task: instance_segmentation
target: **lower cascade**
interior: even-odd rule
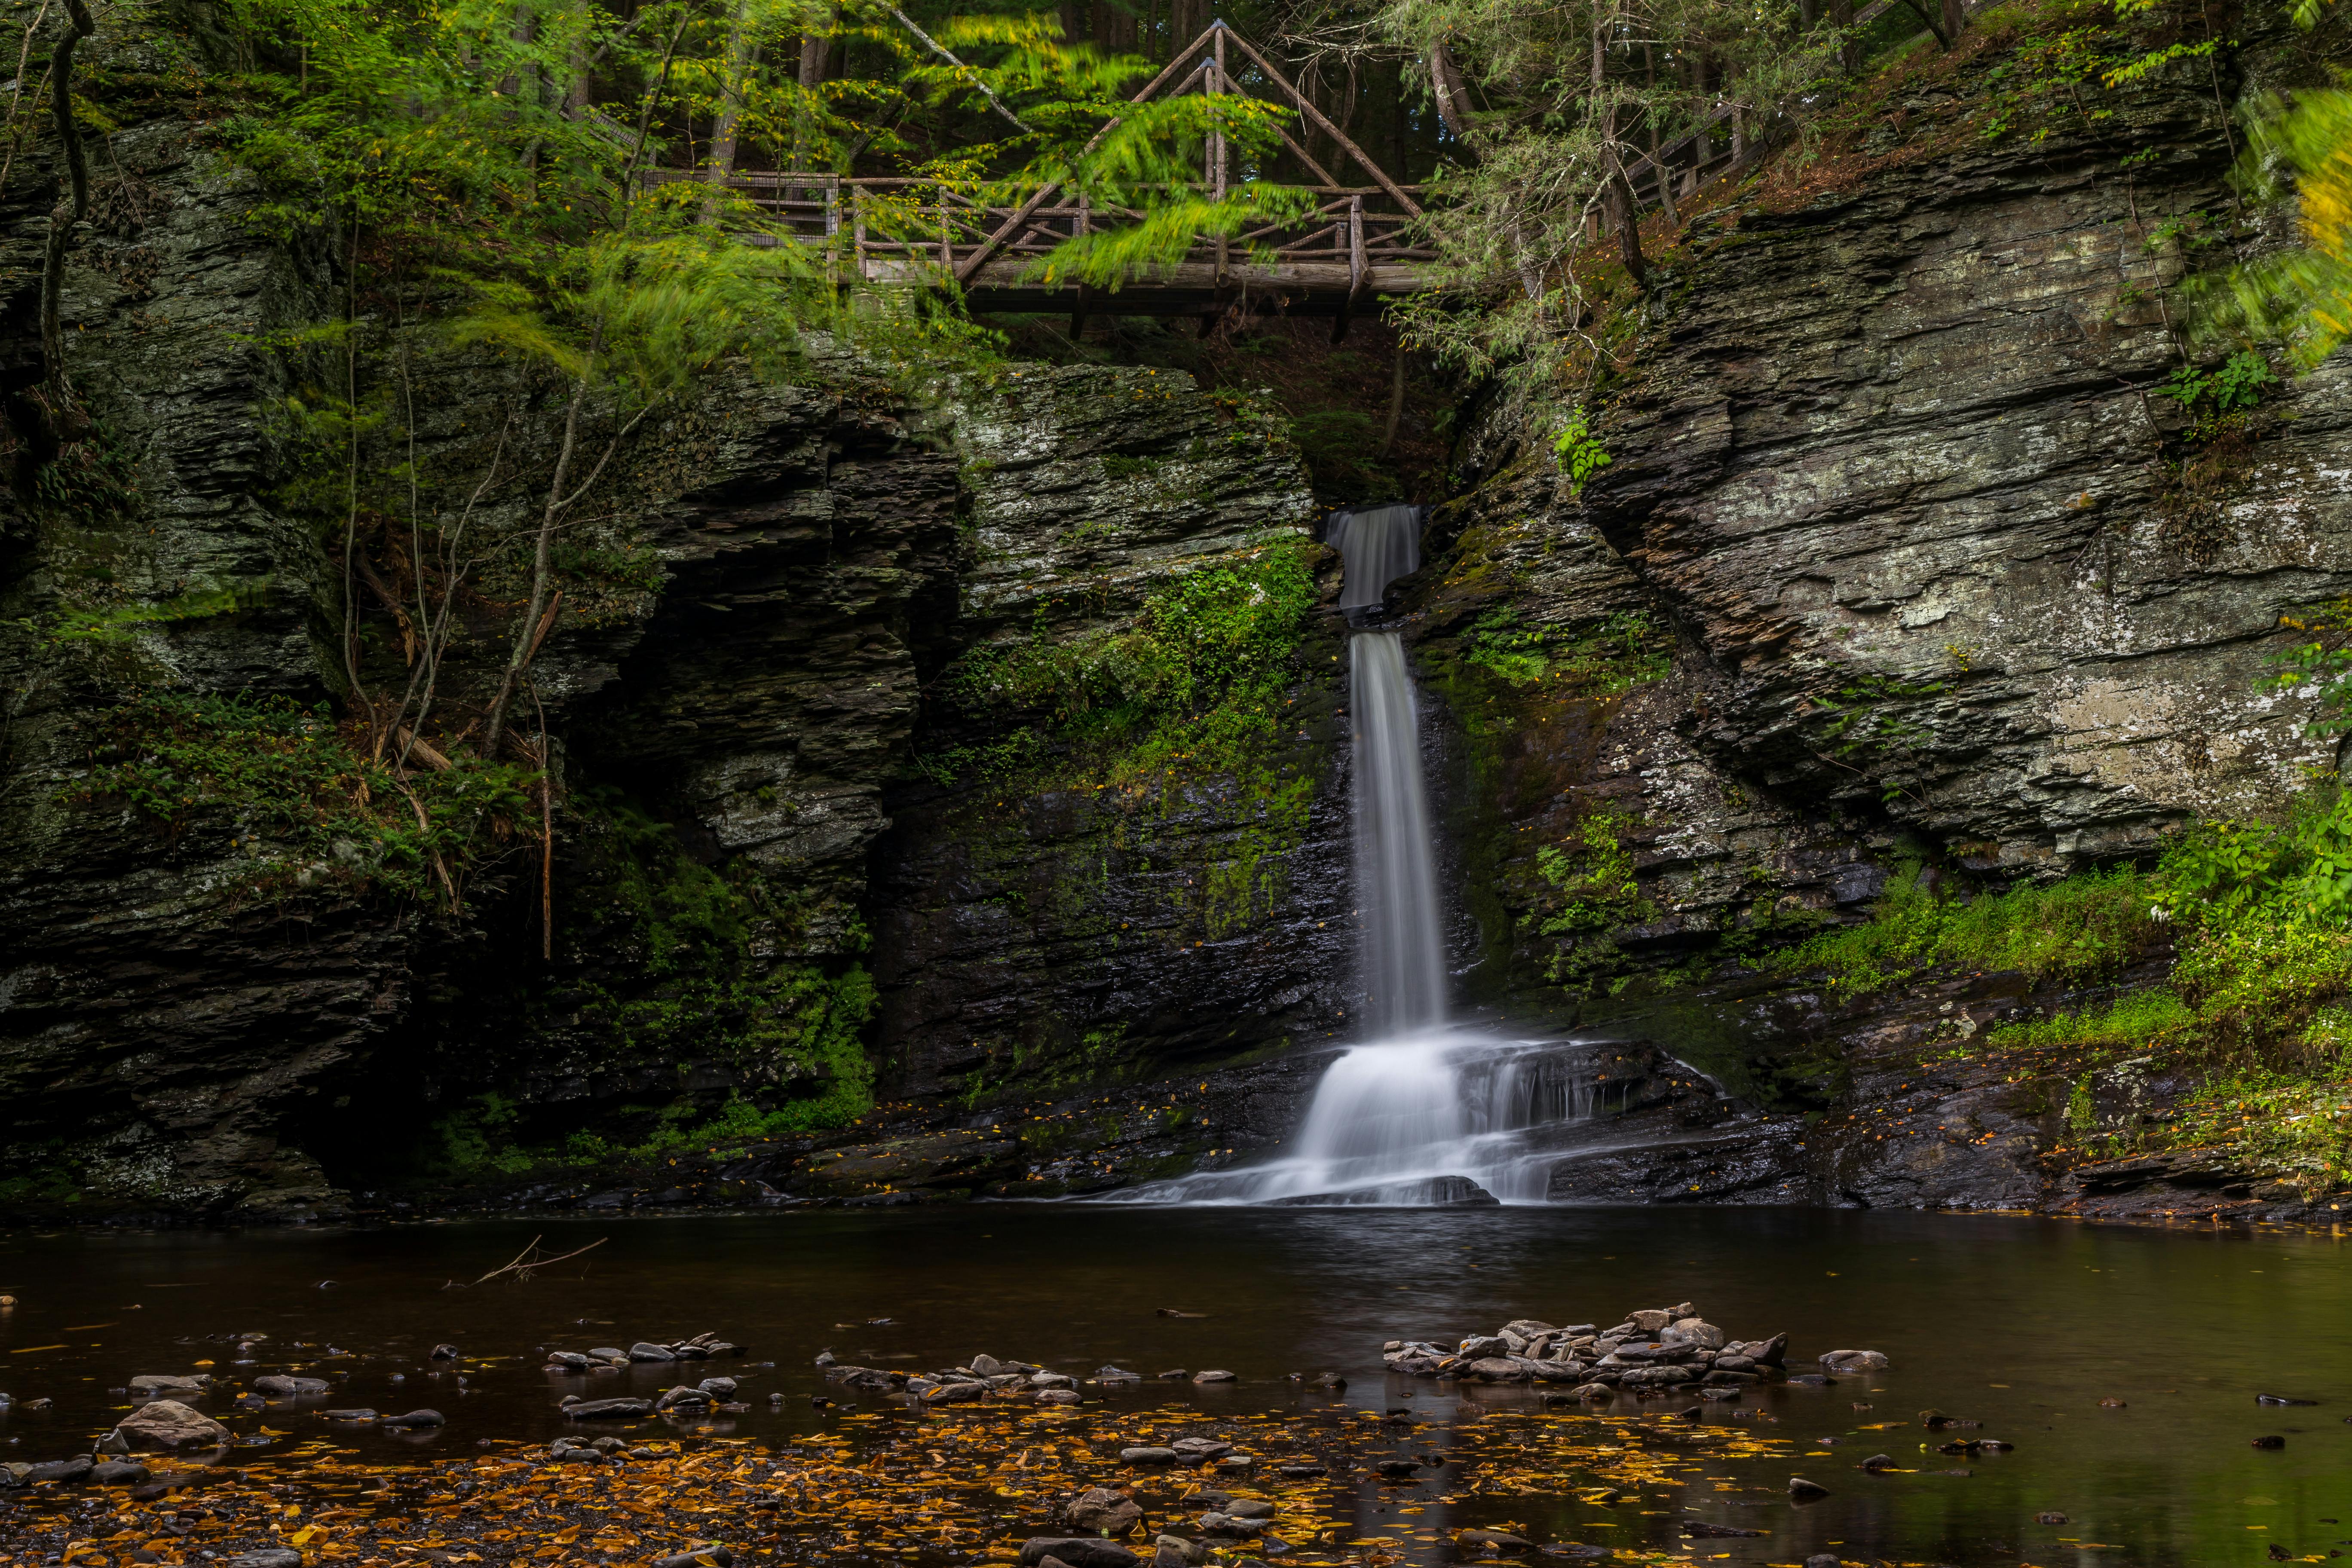
[[[1441,1205],[1545,1202],[1552,1164],[1587,1132],[1604,1086],[1575,1043],[1510,1039],[1448,1024],[1444,947],[1419,733],[1419,707],[1400,634],[1360,626],[1349,642],[1353,729],[1355,879],[1361,921],[1360,963],[1370,1039],[1340,1053],[1319,1081],[1287,1156],[1243,1169],[1196,1174],[1122,1194],[1123,1201],[1206,1204]],[[1419,508],[1397,506],[1343,513],[1330,532],[1346,563],[1342,605],[1356,622],[1379,606],[1390,581],[1418,565]]]

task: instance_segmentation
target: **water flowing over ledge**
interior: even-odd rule
[[[1448,1025],[1445,958],[1421,748],[1419,704],[1400,634],[1360,628],[1349,640],[1355,772],[1352,814],[1365,1016],[1370,1039],[1340,1054],[1321,1077],[1287,1156],[1235,1171],[1202,1173],[1131,1190],[1109,1201],[1164,1204],[1443,1206],[1547,1202],[1553,1165],[1572,1152],[1593,1152],[1594,1118],[1612,1092],[1622,1105],[1626,1081],[1611,1086],[1594,1063],[1594,1047],[1570,1042],[1515,1039]],[[1344,513],[1330,533],[1347,563],[1342,605],[1355,619],[1379,605],[1389,582],[1418,565],[1418,508],[1396,506]]]

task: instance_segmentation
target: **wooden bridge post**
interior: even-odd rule
[[[1362,305],[1370,292],[1362,195],[1350,195],[1348,217],[1349,289],[1335,318],[1330,341],[1335,345],[1347,334],[1352,316]]]
[[[1069,338],[1074,344],[1081,340],[1088,314],[1090,293],[1087,286],[1082,281],[1077,285],[1076,295],[1070,320]],[[1082,190],[1078,194],[1077,212],[1073,224],[1074,236],[1083,236],[1090,232],[1090,205],[1087,193]]]
[[[1227,143],[1220,130],[1212,129],[1210,135],[1211,167],[1210,175],[1213,201],[1223,203],[1227,193]],[[1204,89],[1212,93],[1223,93],[1230,87],[1226,79],[1226,30],[1221,20],[1216,25],[1213,49],[1213,64]],[[1221,290],[1225,287],[1228,261],[1228,239],[1222,232],[1216,238],[1215,286]]]

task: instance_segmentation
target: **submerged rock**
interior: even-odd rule
[[[156,1399],[124,1416],[115,1428],[134,1447],[224,1447],[229,1443],[231,1435],[226,1426],[197,1411],[170,1399]]]
[[[1443,1175],[1402,1183],[1391,1183],[1318,1194],[1289,1196],[1270,1201],[1268,1206],[1362,1206],[1484,1207],[1500,1206],[1500,1201],[1473,1179],[1459,1175]]]

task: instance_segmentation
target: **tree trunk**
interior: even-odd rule
[[[1941,6],[1944,39],[1947,48],[1957,45],[1966,26],[1967,11],[1965,0],[1943,0]]]
[[[1457,141],[1466,139],[1466,116],[1469,106],[1468,96],[1444,41],[1440,39],[1431,45],[1428,62],[1438,116],[1445,131]]]
[[[1859,50],[1854,41],[1843,35],[1853,26],[1854,12],[1853,0],[1829,0],[1828,14],[1832,26],[1840,30],[1839,60],[1842,68],[1849,73],[1854,70],[1859,63]]]
[[[1660,140],[1657,130],[1656,79],[1654,47],[1646,42],[1643,45],[1645,85],[1651,100],[1646,118],[1647,142],[1653,176],[1656,182],[1661,209],[1670,228],[1679,230],[1680,225],[1672,187],[1671,173],[1660,156]]]
[[[708,178],[712,186],[723,186],[731,176],[738,145],[737,132],[749,76],[756,62],[758,49],[749,26],[748,5],[738,3],[731,16],[721,66],[720,100],[712,132]]]
[[[50,213],[41,279],[40,320],[44,358],[42,398],[52,440],[61,446],[87,436],[90,425],[72,390],[67,369],[61,308],[64,266],[76,227],[87,216],[89,202],[89,163],[71,103],[71,76],[74,54],[79,42],[94,34],[95,22],[84,0],[67,0],[68,25],[52,54],[53,118],[65,165],[67,189]]]

